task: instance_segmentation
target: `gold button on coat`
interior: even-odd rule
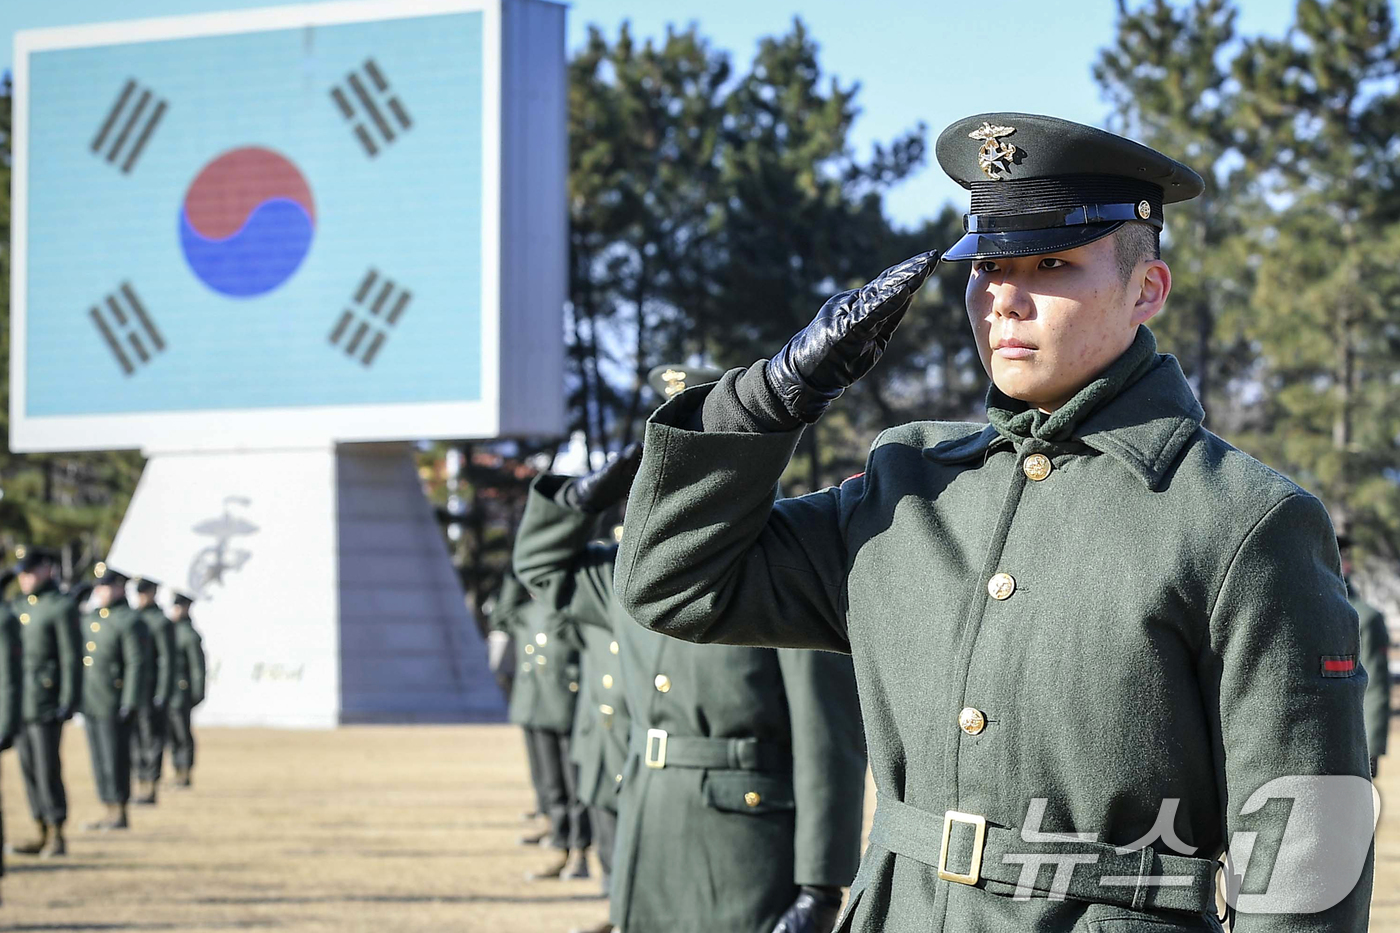
[[[530,655],[535,652],[535,646],[531,644],[526,644],[524,647],[525,654]]]
[[[545,633],[538,633],[535,637],[535,643],[541,647],[547,646],[548,638]]]
[[[959,726],[964,733],[975,736],[984,730],[986,723],[985,715],[975,708],[967,707],[962,709],[959,715]]]
[[[85,656],[83,660],[84,666],[89,667],[93,665],[93,659],[89,656]]]
[[[19,618],[20,622],[23,624],[28,624],[31,620],[31,616],[27,613],[22,613]]]
[[[180,680],[178,683],[178,688],[183,690],[184,689],[188,689],[189,683],[185,680]]]
[[[27,597],[27,601],[30,606],[37,604],[38,600],[38,596],[32,594]]]
[[[610,716],[614,714],[615,710],[612,706],[605,704],[600,704],[599,711],[606,716]]]
[[[671,682],[668,676],[663,674],[658,674],[654,680],[654,684],[657,691],[663,693],[668,693],[671,688]]]
[[[536,664],[543,666],[547,663],[547,658],[542,655],[535,657]]]
[[[1004,600],[1008,598],[1014,593],[1016,586],[1016,581],[1010,574],[1002,572],[994,575],[989,581],[987,586],[989,594],[996,600]]]
[[[1038,482],[1043,480],[1050,475],[1052,468],[1051,460],[1046,455],[1037,453],[1029,456],[1023,461],[1023,471],[1028,478]]]
[[[610,652],[614,655],[617,655],[619,652],[619,645],[617,641],[611,641],[609,648]]]
[[[576,682],[570,682],[569,687],[570,692],[577,693],[579,689],[579,684]]]
[[[101,628],[101,624],[97,622],[90,623],[90,630],[94,633],[100,632]]]
[[[604,675],[601,680],[604,687],[611,689],[614,683],[614,678],[610,675]]]
[[[108,618],[110,614],[109,609],[105,608],[99,609],[99,616],[104,619]]]
[[[86,644],[86,650],[90,652],[97,650],[97,644],[91,641]]]
[[[744,794],[744,800],[747,806],[752,807],[756,807],[761,801],[761,797],[758,793],[750,791]]]
[[[120,678],[116,678],[113,683],[114,687],[119,688],[123,686],[123,680]]]
[[[523,662],[521,665],[521,670],[524,672],[528,672],[532,669],[530,664],[527,662]]]

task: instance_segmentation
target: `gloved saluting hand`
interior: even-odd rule
[[[640,466],[642,455],[642,445],[635,443],[625,448],[619,455],[602,468],[573,481],[564,494],[566,503],[573,508],[592,513],[599,513],[626,497]]]
[[[839,917],[841,902],[840,888],[803,886],[793,904],[778,921],[772,933],[831,933]]]
[[[815,423],[834,399],[873,368],[907,310],[916,291],[936,267],[942,251],[932,250],[893,266],[862,288],[837,294],[827,301],[809,325],[793,337],[779,354],[769,360],[765,371],[768,383],[792,416],[804,423]]]

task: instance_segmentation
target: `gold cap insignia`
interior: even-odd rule
[[[1008,126],[994,126],[984,121],[981,127],[968,134],[970,138],[984,141],[978,153],[979,168],[992,180],[1004,180],[1009,178],[1011,167],[1019,150],[1015,145],[1002,142],[1000,138],[1015,134],[1015,128]]]
[[[15,549],[15,556],[21,559],[25,557],[26,553],[26,549],[24,546],[20,546]]]
[[[99,561],[94,567],[94,576],[99,577],[105,575],[107,568],[105,563]]]
[[[1147,221],[1151,215],[1151,206],[1147,200],[1142,200],[1136,205],[1137,212],[1140,218]]]
[[[666,384],[665,393],[668,399],[676,395],[685,390],[686,384],[687,372],[673,369],[668,369],[661,375]]]

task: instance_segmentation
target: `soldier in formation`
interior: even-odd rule
[[[170,616],[172,649],[170,698],[167,706],[170,750],[176,788],[191,787],[196,745],[191,722],[192,710],[205,700],[206,680],[206,661],[201,638],[191,619],[192,597],[178,592],[174,598]]]
[[[549,828],[540,836],[521,839],[526,844],[540,843],[556,853],[544,866],[527,874],[527,880],[564,879],[587,879],[590,874],[586,857],[593,842],[587,806],[577,797],[578,773],[571,755],[571,739],[580,686],[578,649],[551,637],[553,612],[535,599],[512,577],[508,575],[497,597],[491,622],[494,629],[510,633],[516,647],[516,665],[509,708],[509,720],[523,728],[539,810],[548,818]]]
[[[96,788],[106,813],[84,828],[91,831],[126,830],[129,824],[127,807],[130,799],[132,731],[135,715],[147,690],[146,644],[151,637],[140,614],[128,604],[125,591],[127,577],[100,564],[101,571],[93,591],[93,609],[82,618],[80,629],[84,642],[82,700],[82,709]]]
[[[22,685],[23,679],[23,643],[20,623],[8,605],[0,604],[0,751],[10,748],[14,743],[21,728]],[[4,852],[4,837],[3,814],[0,812],[0,852]],[[4,873],[3,857],[0,857],[0,878]],[[8,583],[8,579],[0,584],[0,590]]]
[[[1389,631],[1382,613],[1359,596],[1352,580],[1353,568],[1352,540],[1349,535],[1339,534],[1337,538],[1343,575],[1346,583],[1348,598],[1358,617],[1360,641],[1358,658],[1368,676],[1364,700],[1364,719],[1372,779],[1378,775],[1379,758],[1386,753],[1391,714],[1391,680],[1389,670]]]
[[[172,690],[175,645],[173,625],[156,602],[158,583],[143,577],[135,583],[136,601],[134,607],[144,623],[148,637],[143,646],[143,664],[149,673],[132,730],[131,756],[137,788],[132,803],[146,805],[155,804],[169,726],[168,705]]]
[[[34,838],[11,848],[11,853],[54,857],[66,854],[64,829],[68,812],[60,754],[62,729],[76,711],[81,693],[82,666],[78,630],[78,611],[75,601],[60,591],[55,576],[56,555],[42,548],[17,549],[17,578],[21,594],[9,606],[20,627],[22,689],[20,711],[20,730],[15,740],[29,806],[38,832]]]
[[[856,665],[878,800],[870,841],[840,929],[949,931],[1216,930],[1216,861],[1228,848],[1234,858],[1225,877],[1236,933],[1366,930],[1371,889],[1373,820],[1357,616],[1349,604],[1330,519],[1318,499],[1212,434],[1175,358],[1158,353],[1147,322],[1165,306],[1173,278],[1158,249],[1165,205],[1197,196],[1204,183],[1189,167],[1129,140],[1085,125],[1024,113],[986,113],[953,123],[936,142],[939,164],[972,195],[962,240],[897,265],[864,287],[834,296],[775,356],[678,395],[651,418],[616,567],[617,595],[626,613],[654,632],[700,642],[850,652]],[[875,440],[862,475],[795,500],[774,493],[803,431],[876,364],[918,289],[940,260],[968,264],[966,309],[990,384],[986,423],[917,422],[888,430]],[[653,858],[673,874],[690,860],[687,846],[667,844]],[[557,489],[542,484],[531,503],[562,510]]]
[[[851,882],[858,859],[866,762],[851,659],[833,653],[741,647],[691,646],[643,630],[618,603],[613,588],[617,543],[591,544],[599,516],[626,497],[639,455],[631,450],[609,466],[580,480],[544,474],[533,483],[516,542],[515,568],[522,581],[586,639],[621,657],[622,696],[630,723],[625,762],[613,778],[620,787],[610,923],[599,929],[690,931],[726,930],[736,933],[828,933],[834,925],[843,887]],[[588,670],[589,687],[604,691],[616,716],[616,675]],[[684,367],[668,367],[673,385],[686,379]]]

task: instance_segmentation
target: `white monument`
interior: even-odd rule
[[[566,83],[563,6],[538,0],[356,0],[18,32],[15,43],[11,445],[15,451],[140,448],[149,460],[107,562],[198,598],[193,611],[209,656],[210,688],[200,723],[331,727],[344,722],[493,720],[503,714],[502,700],[411,456],[413,440],[563,433],[562,308],[566,292]]]

